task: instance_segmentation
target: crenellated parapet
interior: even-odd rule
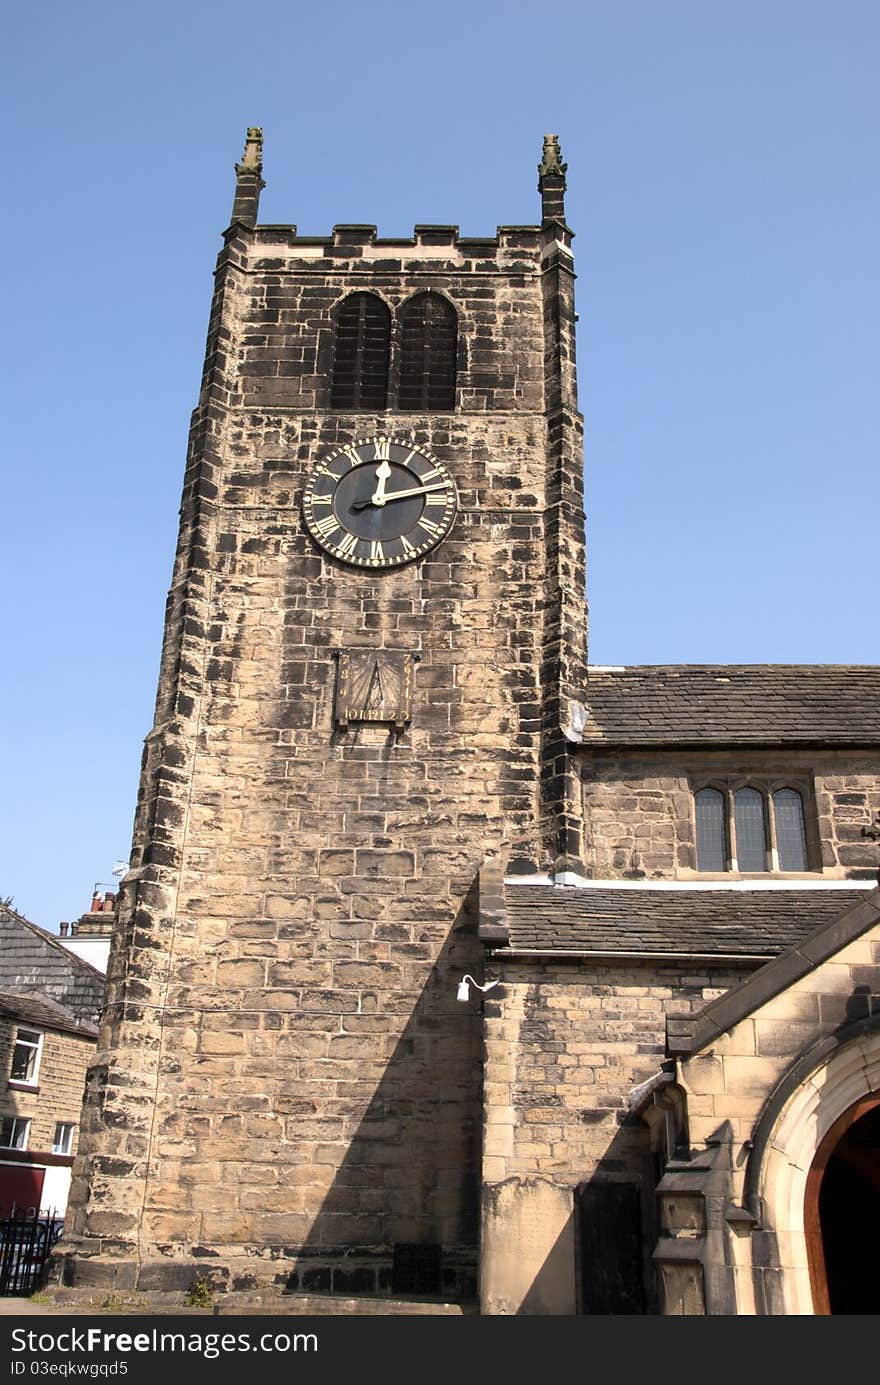
[[[336,263],[355,266],[359,260],[372,272],[380,268],[392,273],[411,269],[422,261],[429,269],[446,263],[458,269],[490,270],[501,266],[507,273],[516,260],[522,261],[523,272],[535,272],[540,259],[543,239],[540,226],[499,225],[494,236],[478,237],[462,236],[457,225],[417,224],[409,237],[384,237],[379,235],[377,225],[337,224],[329,235],[315,236],[298,235],[296,225],[263,225],[254,227],[248,237],[250,265],[255,269],[281,271],[299,266],[301,262],[317,262],[323,270],[332,270]]]

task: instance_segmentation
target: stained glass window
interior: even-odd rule
[[[787,871],[807,871],[807,855],[803,803],[801,795],[791,788],[782,788],[773,792],[776,838],[780,869]]]
[[[698,869],[702,871],[723,871],[727,869],[727,862],[724,795],[714,788],[704,788],[695,794],[697,852]]]
[[[763,797],[755,788],[748,787],[738,790],[734,795],[734,816],[736,836],[736,853],[738,869],[743,872],[763,872],[767,870],[767,848]]]

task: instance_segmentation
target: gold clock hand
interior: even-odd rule
[[[383,460],[377,468],[376,472],[377,480],[377,486],[376,490],[371,498],[372,502],[380,505],[384,503],[386,484],[391,475],[391,469],[387,460]]]
[[[424,486],[386,493],[379,494],[378,490],[369,500],[351,503],[351,510],[360,510],[372,505],[383,506],[390,501],[417,496],[441,489],[447,488],[448,484],[445,480]]]

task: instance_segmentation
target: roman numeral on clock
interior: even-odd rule
[[[335,516],[331,514],[315,521],[314,526],[317,532],[325,539],[329,539],[330,535],[341,527],[338,522]]]
[[[340,555],[348,556],[353,553],[356,548],[359,539],[353,534],[347,533],[344,538],[337,546],[337,550]]]
[[[441,533],[441,527],[426,519],[422,516],[418,522],[418,527],[422,528],[427,533],[433,537],[435,537]]]

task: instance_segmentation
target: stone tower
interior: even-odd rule
[[[474,1295],[479,1241],[482,1037],[478,1002],[457,1003],[457,982],[480,969],[476,878],[485,861],[510,873],[582,870],[582,811],[569,756],[582,728],[586,657],[581,432],[577,407],[571,234],[564,217],[565,170],[555,135],[546,137],[539,173],[541,225],[500,227],[485,239],[461,238],[455,225],[418,225],[409,239],[379,239],[373,225],[337,225],[328,237],[299,236],[294,225],[259,225],[262,132],[250,129],[219,261],[200,398],[193,415],[154,726],[146,739],[130,869],[123,883],[97,1061],[91,1072],[60,1273],[68,1284],[178,1289],[207,1267],[218,1286]]]

